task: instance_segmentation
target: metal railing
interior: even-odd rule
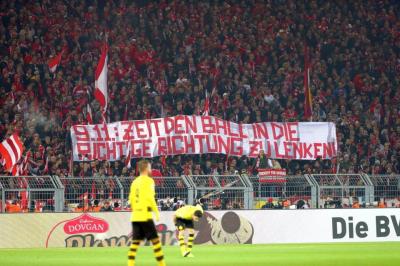
[[[308,176],[315,183],[317,190],[317,203],[319,208],[340,207],[352,207],[355,203],[362,204],[371,204],[373,200],[371,188],[371,183],[367,176],[360,174],[312,174]]]
[[[235,175],[193,175],[173,177],[154,177],[156,188],[156,196],[161,210],[173,210],[184,204],[193,204],[201,198],[207,209],[252,209],[278,207],[296,208],[300,206],[312,208],[327,208],[338,207],[342,208],[371,207],[400,207],[400,175],[333,174],[312,174],[306,175],[286,176],[282,183],[268,183],[260,182],[259,176]],[[55,212],[120,211],[129,210],[129,204],[128,200],[130,188],[133,177],[78,177],[32,176],[15,177],[9,176],[0,176],[0,212]]]
[[[395,207],[400,205],[400,175],[368,175],[369,178],[373,186],[373,196],[375,204],[384,201],[387,207]]]
[[[299,200],[303,200],[307,205],[316,209],[317,203],[315,199],[316,195],[316,188],[313,183],[308,176],[302,175],[297,175],[295,176],[285,176],[286,182],[278,183],[268,183],[260,182],[259,176],[252,176],[248,177],[253,187],[255,202],[254,208],[258,209],[263,207],[268,201],[275,200],[288,200],[288,204],[296,204]]]
[[[46,176],[22,176],[18,177],[0,176],[0,187],[1,199],[0,208],[2,212],[51,212],[55,211],[60,212],[63,210],[63,193],[64,189],[58,185],[57,181],[54,180],[58,177]]]
[[[154,177],[155,187],[158,202],[160,209],[165,210],[169,210],[175,208],[179,204],[193,204],[193,189],[190,184],[184,176],[179,176],[177,177]],[[130,177],[120,177],[119,180],[122,185],[123,189],[123,198],[126,204],[128,204],[128,200],[130,189],[131,184],[134,178]]]
[[[207,209],[250,209],[253,204],[252,188],[249,186],[249,182],[245,176],[237,175],[190,175],[186,177],[188,181],[194,189],[194,196],[196,200],[202,199]]]

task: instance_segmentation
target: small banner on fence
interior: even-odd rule
[[[259,182],[262,183],[285,183],[286,181],[286,169],[263,169],[259,168],[258,170]]]
[[[75,125],[71,127],[71,137],[73,149],[73,161],[98,160],[118,161],[127,155],[127,147],[131,147],[130,154],[132,158],[154,157],[165,155],[192,154],[219,153],[234,156],[242,156],[257,157],[262,149],[268,158],[283,159],[294,159],[313,160],[317,158],[328,159],[336,156],[337,150],[336,129],[334,123],[326,122],[268,122],[249,124],[240,124],[209,116],[181,116],[131,121],[123,121],[106,124],[88,125]]]

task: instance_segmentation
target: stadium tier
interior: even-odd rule
[[[400,145],[399,42],[398,3],[392,1],[335,3],[323,1],[306,2],[263,1],[189,1],[184,4],[179,2],[115,1],[25,1],[2,1],[0,31],[1,76],[0,81],[0,139],[4,139],[14,133],[18,133],[25,147],[24,154],[29,159],[23,174],[32,175],[85,176],[102,177],[107,176],[134,175],[136,159],[132,159],[132,170],[127,169],[123,160],[113,162],[99,161],[71,163],[70,125],[93,123],[103,123],[102,107],[95,97],[96,64],[100,59],[104,39],[108,41],[108,106],[105,114],[109,122],[146,119],[179,115],[202,115],[207,101],[207,114],[227,120],[242,123],[300,121],[326,121],[335,123],[337,130],[337,156],[331,160],[303,160],[279,159],[274,162],[275,168],[285,168],[290,175],[333,173],[391,174],[400,172]],[[153,159],[153,168],[158,168],[164,176],[243,173],[257,174],[257,159],[214,154],[157,157]],[[305,108],[304,71],[306,66],[309,71],[309,86],[311,94],[312,114]],[[11,174],[0,166],[0,174],[7,175]]]
[[[336,0],[63,0],[2,0],[0,4],[0,266],[38,265],[43,266],[175,265],[196,266],[213,265],[262,266],[266,265],[319,266],[400,266],[400,0]]]

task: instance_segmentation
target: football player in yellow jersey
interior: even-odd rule
[[[178,232],[178,237],[182,256],[187,257],[193,257],[192,250],[194,238],[194,221],[198,221],[202,216],[204,211],[201,205],[197,204],[196,206],[187,205],[178,209],[175,213],[174,218],[174,222],[177,228]],[[188,231],[188,237],[187,246],[184,239],[185,229],[189,230]]]
[[[155,199],[155,185],[154,180],[150,177],[151,171],[151,166],[149,162],[145,160],[140,160],[138,164],[140,175],[132,182],[130,191],[129,200],[131,206],[132,212],[131,218],[133,231],[132,234],[132,243],[128,255],[128,266],[134,266],[137,250],[142,240],[147,239],[152,242],[154,254],[159,266],[166,266],[161,246],[161,243],[156,230],[152,214],[154,212],[156,221],[159,221],[159,213]]]

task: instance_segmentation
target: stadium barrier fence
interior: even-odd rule
[[[182,204],[193,204],[201,198],[209,210],[226,209],[254,209],[265,208],[267,203],[272,200],[274,204],[287,204],[282,207],[296,206],[301,199],[309,208],[333,208],[382,207],[400,207],[400,175],[333,174],[313,174],[307,175],[285,176],[285,182],[277,183],[261,183],[258,176],[236,175],[192,175],[173,177],[155,177],[157,199],[161,210],[172,210]],[[133,177],[69,177],[47,176],[0,176],[0,212],[83,212],[98,211],[105,205],[110,204],[113,209],[122,211],[129,210],[128,201],[130,187]]]
[[[367,177],[371,180],[373,190],[372,195],[374,202],[379,202],[385,201],[388,207],[394,207],[399,206],[400,202],[400,175],[370,175]]]
[[[312,174],[308,176],[315,184],[317,192],[317,196],[316,200],[318,208],[327,208],[348,207],[357,206],[354,204],[363,204],[368,205],[373,203],[373,191],[372,184],[367,175],[361,174]]]
[[[0,176],[0,188],[1,197],[0,208],[2,212],[6,212],[6,202],[9,202],[8,208],[7,212],[63,212],[64,193],[64,189],[58,181],[58,177],[48,176],[22,176],[16,177],[4,176]]]
[[[259,176],[249,176],[248,179],[249,179],[253,189],[255,201],[253,207],[257,209],[261,208],[267,203],[269,199],[284,199],[288,200],[290,204],[295,203],[299,200],[302,200],[308,204],[311,208],[316,208],[317,204],[316,199],[316,187],[307,175],[297,175],[295,176],[286,176],[285,178],[286,182],[273,183],[269,182],[261,182]]]
[[[186,177],[188,181],[194,189],[194,196],[196,200],[203,199],[207,207],[205,208],[214,210],[221,209],[251,209],[253,205],[253,195],[250,183],[245,176],[237,175],[190,175]]]

